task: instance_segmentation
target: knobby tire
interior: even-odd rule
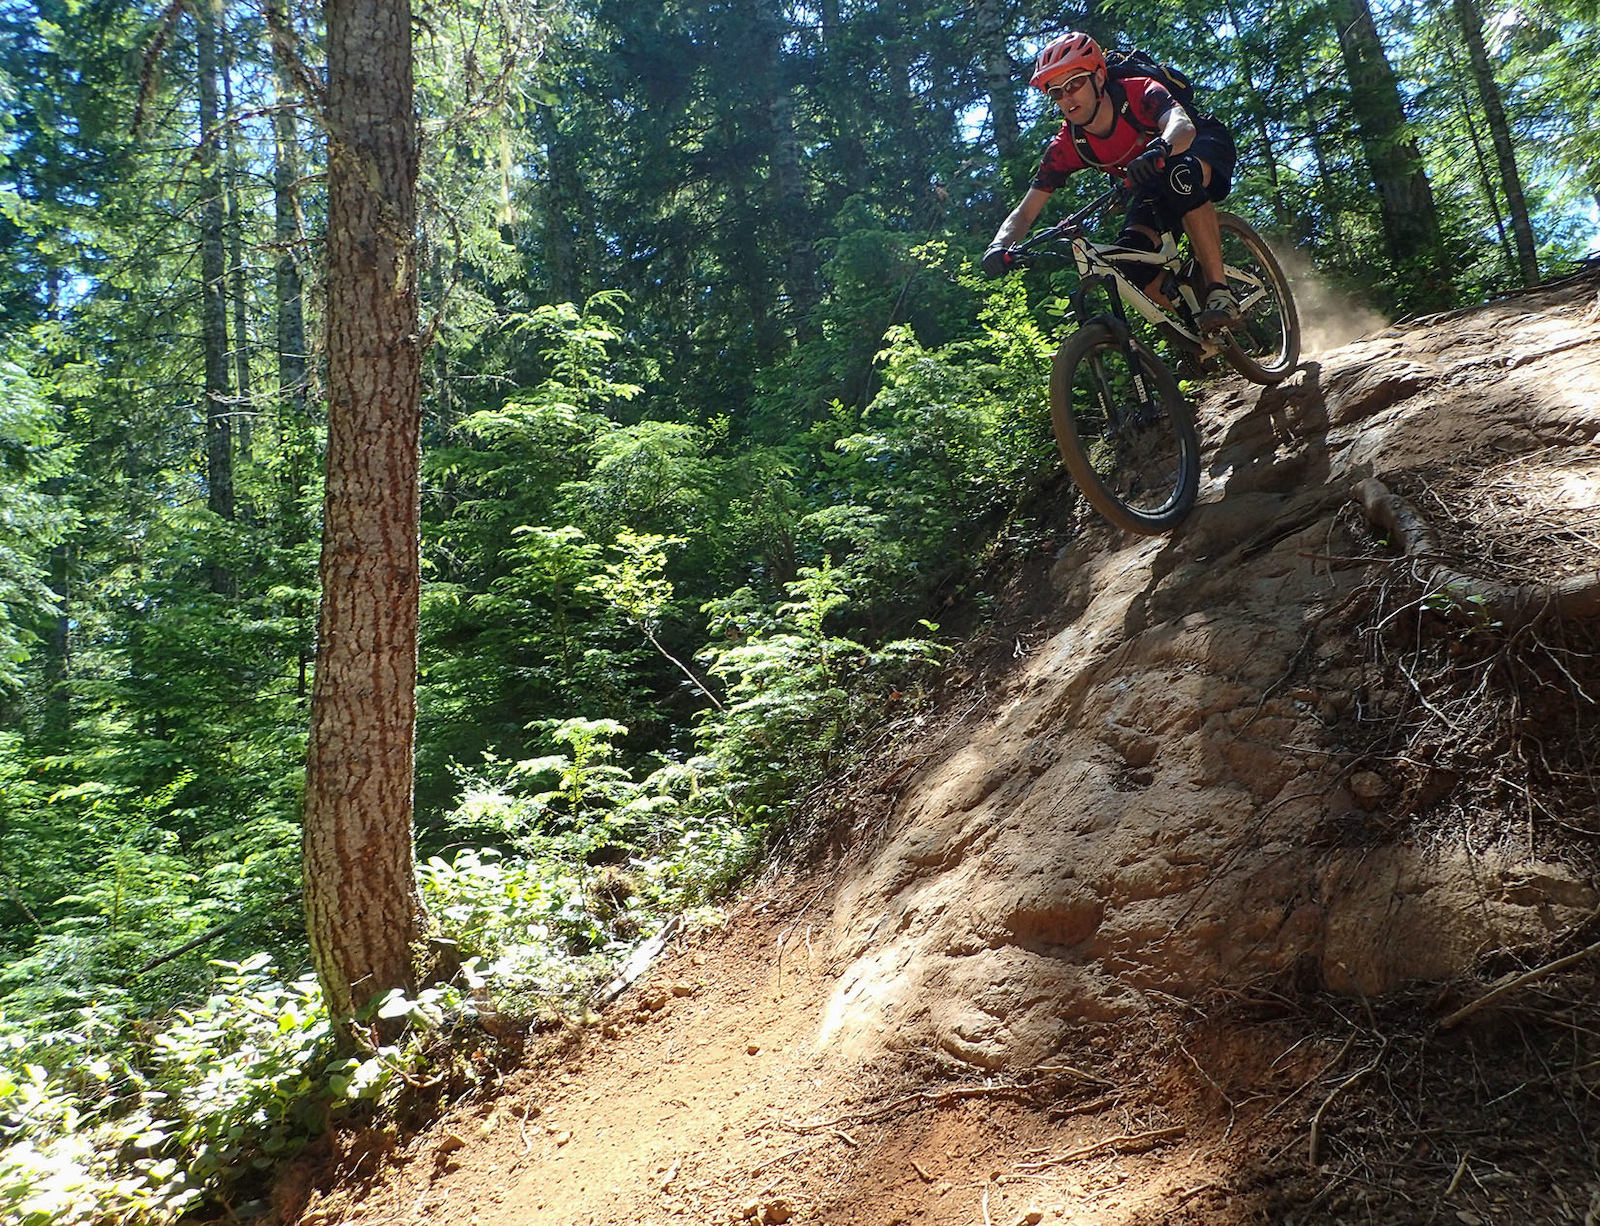
[[[1052,364],[1051,393],[1052,420],[1060,454],[1076,485],[1091,505],[1115,526],[1150,536],[1168,532],[1182,522],[1193,508],[1198,490],[1200,450],[1193,414],[1169,371],[1148,347],[1135,340],[1131,344],[1152,394],[1156,411],[1152,420],[1136,420],[1143,413],[1132,390],[1128,351],[1108,324],[1092,321],[1064,340]],[[1098,390],[1111,404],[1113,421],[1106,420]]]

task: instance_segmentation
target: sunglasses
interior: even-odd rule
[[[1059,84],[1047,88],[1045,92],[1053,102],[1060,102],[1066,95],[1077,95],[1091,79],[1092,73],[1080,73]]]

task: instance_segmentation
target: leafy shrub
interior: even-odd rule
[[[264,953],[241,963],[222,963],[212,994],[194,1008],[177,1010],[161,1024],[141,1023],[118,1008],[92,1006],[79,1010],[70,1027],[50,1030],[0,1019],[0,1112],[9,1142],[0,1151],[0,1202],[13,1207],[22,1226],[66,1226],[113,1221],[130,1226],[162,1226],[259,1178],[324,1130],[332,1109],[358,1099],[374,1100],[414,1080],[425,1059],[419,1037],[461,1004],[455,989],[431,988],[412,1000],[394,992],[373,1007],[381,1017],[406,1017],[412,1024],[407,1042],[339,1058],[315,976],[282,981]]]
[[[713,767],[707,760],[665,764],[639,780],[615,762],[616,743],[628,730],[617,721],[574,719],[549,723],[546,734],[567,751],[513,763],[489,757],[477,771],[461,773],[461,801],[449,820],[459,828],[496,837],[508,849],[476,848],[427,859],[418,869],[426,903],[443,937],[456,943],[463,957],[480,959],[503,1008],[516,1012],[580,995],[609,975],[616,961],[674,913],[703,902],[736,878],[750,862],[759,839],[717,789],[704,786]]]
[[[901,687],[906,687],[946,650],[927,638],[906,638],[873,648],[830,631],[827,622],[849,605],[848,577],[826,560],[822,566],[802,568],[798,579],[787,585],[788,599],[769,612],[753,602],[748,591],[707,606],[714,632],[721,631],[726,644],[707,648],[700,656],[727,687],[727,708],[705,717],[698,738],[731,806],[757,820],[771,819],[807,783],[829,772],[854,733],[885,711]],[[930,633],[937,627],[921,622]]]
[[[79,1010],[73,1026],[46,1032],[0,1020],[0,1110],[8,1117],[10,1142],[0,1154],[0,1199],[18,1207],[22,1223],[165,1223],[198,1206],[207,1190],[225,1187],[291,1153],[322,1129],[326,1108],[324,1067],[330,1055],[328,1023],[314,978],[281,983],[264,955],[243,963],[226,964],[212,994],[194,1010],[178,1010],[168,1024],[141,1042],[119,1009],[90,1006]]]

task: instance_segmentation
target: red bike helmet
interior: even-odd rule
[[[1085,33],[1072,31],[1054,40],[1038,54],[1030,84],[1043,92],[1050,83],[1083,72],[1089,72],[1107,67],[1104,55],[1095,40]]]

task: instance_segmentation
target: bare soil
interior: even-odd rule
[[[1124,537],[1075,508],[1048,527],[1056,541],[1020,559],[997,618],[948,672],[934,709],[889,723],[866,763],[821,796],[804,853],[751,889],[722,926],[687,932],[648,976],[585,1026],[532,1037],[518,1066],[482,1077],[425,1129],[404,1135],[342,1130],[279,1183],[277,1223],[608,1226],[732,1222],[1016,1226],[1020,1223],[1600,1223],[1600,925],[1595,853],[1600,846],[1600,660],[1595,627],[1540,618],[1510,634],[1464,623],[1431,596],[1350,499],[1355,481],[1377,475],[1432,522],[1451,567],[1513,583],[1551,583],[1600,572],[1600,284],[1590,275],[1465,312],[1418,321],[1316,355],[1279,389],[1214,383],[1199,406],[1207,452],[1200,510],[1173,538]]]

